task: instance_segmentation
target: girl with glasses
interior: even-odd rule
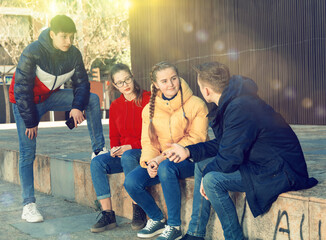
[[[91,160],[91,172],[93,184],[98,199],[102,208],[102,216],[96,224],[91,227],[91,232],[101,232],[116,227],[116,223],[115,214],[112,207],[110,188],[107,174],[119,173],[123,171],[125,175],[138,166],[141,153],[141,135],[142,121],[141,114],[144,107],[149,101],[151,92],[142,90],[138,84],[134,79],[128,66],[120,63],[113,66],[110,72],[110,85],[111,90],[120,92],[121,96],[111,103],[109,114],[109,134],[111,151],[97,156]],[[146,215],[142,209],[137,205],[133,203],[133,213],[132,228],[137,230],[143,228],[146,223]]]

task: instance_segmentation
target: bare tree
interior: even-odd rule
[[[16,66],[19,58],[23,49],[31,42],[32,38],[30,32],[30,17],[22,16],[0,15],[0,27],[1,25],[0,45],[3,49],[6,54],[10,59],[13,66],[9,69],[2,66],[1,72],[0,70],[1,79],[3,83],[3,87],[5,103],[6,115],[6,123],[11,123],[10,114],[10,106],[8,92],[5,79],[6,75],[12,71]]]
[[[130,63],[130,48],[129,33],[128,14],[128,10],[125,6],[126,0],[114,1],[94,0],[92,1],[84,1],[82,9],[87,9],[85,17],[84,19],[76,19],[77,22],[82,21],[82,25],[83,33],[78,35],[77,43],[82,44],[79,49],[83,49],[83,56],[86,69],[89,70],[93,62],[97,59],[115,59],[123,62]]]
[[[22,51],[28,44],[37,39],[40,29],[47,26],[49,19],[58,14],[65,14],[71,17],[75,22],[77,26],[77,35],[75,45],[81,50],[86,70],[90,71],[92,63],[97,59],[103,60],[108,59],[113,59],[130,64],[130,48],[128,22],[128,15],[127,0],[57,0],[54,5],[43,3],[47,1],[27,0],[3,0],[1,4],[9,10],[10,14],[6,14],[4,11],[0,11],[0,44],[11,58],[14,65],[16,66]],[[8,100],[8,106],[6,100],[6,110],[10,108]],[[22,7],[26,10],[22,12]]]

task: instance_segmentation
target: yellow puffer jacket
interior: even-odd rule
[[[144,108],[142,114],[142,137],[141,135],[142,152],[140,161],[140,165],[146,169],[146,162],[161,154],[165,150],[169,148],[165,145],[168,143],[177,143],[183,146],[194,144],[208,140],[207,139],[208,121],[207,117],[208,111],[206,104],[198,97],[193,95],[192,91],[186,82],[180,77],[183,94],[184,109],[186,115],[189,120],[189,124],[188,129],[184,132],[187,122],[183,116],[183,112],[181,104],[181,92],[179,91],[176,97],[171,100],[162,100],[162,91],[158,91],[155,100],[155,106],[154,115],[152,120],[160,144],[159,148],[152,145],[148,134],[149,118],[149,103]]]

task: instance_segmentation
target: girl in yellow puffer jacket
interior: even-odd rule
[[[181,239],[180,219],[181,195],[178,179],[184,179],[194,175],[194,163],[189,159],[179,163],[175,163],[160,154],[168,148],[167,144],[176,143],[185,146],[205,141],[207,137],[208,120],[206,116],[208,112],[206,105],[199,97],[194,96],[192,91],[184,80],[179,77],[177,68],[171,64],[166,62],[162,62],[155,65],[152,69],[151,74],[152,88],[150,101],[143,110],[142,115],[143,122],[141,139],[142,147],[142,152],[139,166],[127,175],[124,184],[127,191],[134,201],[141,206],[150,218],[145,227],[136,234],[141,238],[150,238],[161,233],[157,239]],[[162,212],[156,204],[154,199],[146,190],[146,186],[152,186],[161,182],[161,184],[167,207],[168,216],[167,225]]]

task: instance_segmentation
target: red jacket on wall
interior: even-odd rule
[[[131,145],[132,149],[141,149],[141,140],[142,118],[142,111],[144,107],[148,103],[150,98],[151,92],[147,91],[143,91],[143,95],[141,107],[137,106],[134,100],[128,101],[124,98],[123,94],[113,102],[110,107],[109,116],[109,132],[110,144],[111,148],[116,146],[127,145]]]

